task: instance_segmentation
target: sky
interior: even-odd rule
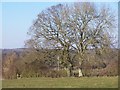
[[[1,44],[0,44],[0,48],[8,49],[17,48],[23,48],[24,46],[24,41],[28,39],[28,37],[27,33],[34,20],[36,19],[38,14],[43,10],[44,10],[48,7],[52,6],[53,5],[59,4],[61,2],[8,2],[2,1],[4,2],[0,3],[0,36],[3,36],[0,39],[0,43],[3,43]],[[105,3],[108,5],[114,10],[112,11],[116,11],[116,16],[118,16],[117,14],[118,10],[117,12],[118,7],[117,6],[117,2],[113,2],[115,3]],[[97,3],[100,5],[101,7],[101,3]],[[115,34],[117,35],[117,31]],[[6,0],[8,1],[10,0]]]

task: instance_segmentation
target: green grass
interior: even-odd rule
[[[40,77],[42,78],[24,78],[20,79],[8,80],[3,80],[2,83],[2,87],[5,88],[117,88],[118,86],[118,77],[88,77],[74,78],[70,77],[72,78],[66,77],[68,78],[46,78]]]

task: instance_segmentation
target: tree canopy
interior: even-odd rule
[[[112,43],[111,38],[111,31],[113,30],[115,19],[115,17],[109,8],[105,7],[101,7],[98,9],[95,4],[96,3],[82,2],[81,3],[65,4],[59,4],[46,9],[39,13],[37,18],[34,22],[32,26],[31,25],[30,30],[28,33],[31,37],[30,39],[26,41],[27,46],[36,49],[45,48],[54,49],[58,48],[62,50],[63,50],[63,54],[64,60],[68,61],[70,66],[71,66],[72,63],[70,59],[70,50],[74,50],[76,53],[75,57],[79,57],[79,63],[82,64],[82,63],[85,59],[87,56],[88,50],[93,49],[95,50],[96,54],[100,55],[111,48]]]

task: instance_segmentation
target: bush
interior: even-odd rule
[[[65,70],[58,70],[60,71],[56,70],[52,70],[50,76],[50,77],[54,78],[63,77],[67,77],[67,71]]]
[[[116,69],[108,66],[108,67],[100,69],[88,69],[90,70],[86,69],[88,70],[83,70],[83,75],[86,76],[117,76],[118,75],[118,71],[116,67]]]

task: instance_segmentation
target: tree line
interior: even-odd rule
[[[69,72],[69,70],[65,69],[65,67],[64,63],[60,62],[58,67],[58,61],[57,56],[59,55],[55,53],[59,51],[53,50],[40,50],[39,52],[39,55],[37,55],[38,53],[30,49],[23,49],[22,52],[18,52],[15,48],[14,50],[8,51],[3,51],[2,58],[3,56],[2,65],[2,74],[3,79],[12,79],[23,78],[40,77],[50,77],[54,78],[59,77],[68,77],[71,75],[67,72]],[[72,77],[78,77],[78,68],[79,66],[82,70],[83,76],[87,77],[98,76],[117,76],[118,74],[118,58],[117,60],[118,54],[118,50],[115,49],[104,56],[100,57],[95,55],[94,53],[88,54],[89,58],[90,61],[84,61],[81,66],[79,65],[77,57],[73,59],[73,65],[72,70],[73,68],[74,73],[71,74]],[[74,52],[71,52],[71,60],[73,58],[72,54],[74,54]],[[90,52],[92,52],[91,50]],[[60,53],[59,54],[60,56]]]

